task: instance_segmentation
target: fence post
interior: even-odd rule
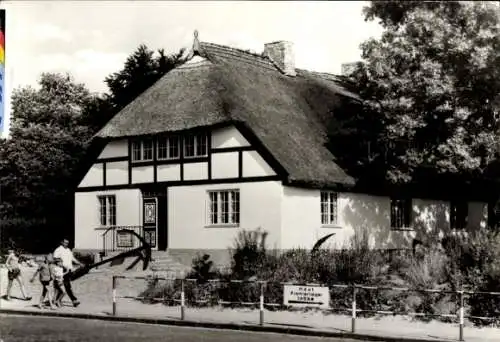
[[[116,316],[117,310],[116,295],[116,291],[117,279],[115,275],[113,275],[112,278],[112,303],[113,301],[112,308],[112,315],[115,316]]]
[[[460,300],[459,307],[459,341],[464,341],[464,293],[463,288],[460,292],[459,290],[459,302]]]
[[[263,326],[264,324],[264,284],[262,281],[260,284],[260,325]]]
[[[184,284],[185,280],[183,279],[181,279],[181,320],[185,320],[185,282]]]
[[[356,322],[357,304],[356,306],[357,289],[356,284],[353,284],[352,289],[352,324],[351,322],[352,333],[355,333],[356,329]]]

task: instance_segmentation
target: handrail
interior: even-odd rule
[[[123,229],[133,230],[141,236],[143,235],[143,226],[137,225],[116,225],[112,226],[99,227],[95,229],[102,229],[106,228],[104,232],[101,234],[102,240],[102,250],[100,253],[102,259],[105,256],[111,251],[122,250],[126,250],[134,247],[133,245],[129,247],[123,247],[117,246],[117,232]],[[112,232],[111,241],[112,246],[106,246],[109,238],[110,232]]]

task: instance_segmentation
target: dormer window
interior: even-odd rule
[[[208,137],[206,133],[202,133],[200,134],[190,134],[185,136],[184,143],[184,158],[202,157],[208,155],[207,146]]]
[[[143,139],[145,140],[137,141],[133,141],[132,144],[132,161],[136,162],[139,161],[152,161],[153,159],[153,140],[151,139]]]

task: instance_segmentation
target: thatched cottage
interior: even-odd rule
[[[101,147],[95,160],[75,191],[75,249],[129,248],[133,241],[116,233],[116,227],[131,228],[144,235],[155,249],[189,257],[200,251],[208,253],[215,259],[224,258],[239,230],[260,228],[268,232],[268,247],[282,250],[296,247],[311,248],[317,240],[326,235],[335,233],[327,245],[339,248],[357,230],[368,228],[376,248],[408,248],[419,230],[442,230],[486,225],[487,203],[480,200],[453,202],[449,199],[403,198],[354,190],[355,180],[336,163],[334,154],[326,147],[327,129],[324,118],[342,103],[361,101],[358,97],[341,86],[335,76],[295,68],[293,44],[282,41],[266,44],[262,56],[221,45],[199,42],[196,35],[188,61],[169,72],[110,120],[95,136]]]

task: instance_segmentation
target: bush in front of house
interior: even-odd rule
[[[420,290],[425,290],[429,289],[442,290],[450,290],[449,285],[447,282],[447,267],[448,259],[446,255],[435,246],[431,246],[426,252],[420,255],[412,256],[401,270],[402,278],[409,288]],[[452,299],[449,294],[428,292],[423,291],[419,292],[414,292],[406,293],[404,306],[406,311],[429,314],[429,315],[444,314],[454,314],[455,306],[449,304]],[[427,320],[431,320],[430,316],[422,319]]]
[[[234,241],[234,248],[232,253],[231,274],[235,279],[242,279],[246,280],[258,276],[259,274],[266,265],[268,257],[266,246],[267,232],[259,229],[255,230],[240,230]]]
[[[400,254],[387,262],[381,252],[370,248],[367,235],[363,233],[354,236],[344,248],[337,250],[320,250],[313,254],[309,250],[299,249],[289,250],[279,254],[267,250],[265,243],[266,233],[260,230],[240,232],[233,247],[231,270],[227,275],[219,273],[206,256],[199,256],[193,260],[193,269],[189,276],[198,280],[200,284],[186,283],[185,292],[187,304],[196,306],[196,301],[205,300],[207,304],[215,304],[219,301],[232,302],[232,306],[242,306],[238,303],[258,303],[261,289],[260,283],[211,283],[206,280],[217,278],[224,280],[264,280],[270,283],[264,286],[265,303],[283,304],[283,286],[279,282],[337,284],[351,285],[355,284],[382,287],[398,287],[416,289],[458,290],[462,288],[477,291],[500,291],[500,238],[498,234],[483,231],[466,237],[448,237],[443,249],[437,244],[429,246],[422,254]],[[391,289],[357,289],[357,301],[358,309],[369,311],[393,311],[397,313],[415,312],[429,314],[447,314],[454,315],[458,313],[458,296],[454,294],[431,293],[423,291],[410,292]],[[470,315],[481,316],[500,316],[500,297],[476,295],[466,297]],[[350,309],[352,304],[352,287],[342,288],[331,287],[331,308]],[[180,298],[180,285],[164,285],[166,289],[155,289],[159,283],[150,285],[149,296],[170,297]],[[373,315],[367,311],[359,316]],[[479,324],[484,321],[474,321]]]
[[[197,255],[192,261],[192,269],[186,276],[184,283],[185,300],[187,305],[194,306],[201,306],[205,305],[216,304],[218,299],[218,287],[217,283],[211,283],[210,280],[219,279],[221,274],[215,267],[213,262],[207,253],[202,255]],[[139,296],[143,302],[153,303],[161,300],[167,305],[179,305],[179,301],[181,297],[181,292],[182,286],[181,282],[172,280],[167,281],[154,278],[148,280],[146,288]]]
[[[180,304],[174,300],[180,299],[181,287],[180,282],[176,281],[168,281],[157,279],[159,278],[152,278],[147,280],[147,284],[146,289],[139,294],[138,300],[144,303],[154,303],[163,302],[168,305],[178,305]]]
[[[211,283],[210,280],[221,278],[221,273],[216,269],[213,262],[208,254],[203,254],[195,257],[192,261],[192,270],[187,274],[186,278],[196,280],[196,282],[185,282],[185,295],[188,303],[195,306],[200,306],[214,304],[218,301],[218,283]]]
[[[265,243],[266,232],[258,231],[242,231],[236,240],[233,257],[232,271],[228,278],[233,279],[244,279],[265,280],[271,283],[265,287],[265,297],[266,303],[278,304],[283,303],[283,286],[275,283],[285,282],[335,284],[373,284],[377,282],[384,267],[380,253],[370,248],[367,232],[363,232],[354,236],[341,250],[320,250],[313,254],[309,250],[299,249],[288,250],[281,254],[271,253],[266,250]],[[260,285],[255,283],[245,284],[223,284],[220,293],[221,299],[233,302],[257,302],[260,294]],[[331,303],[333,307],[350,308],[352,301],[352,289],[331,288]],[[361,291],[359,295],[369,310],[380,303],[380,299],[375,293]]]
[[[240,306],[240,302],[250,303],[254,303],[258,302],[260,295],[260,285],[255,283],[233,283],[227,281],[232,280],[242,280],[246,281],[257,280],[269,280],[270,271],[275,263],[276,255],[269,253],[266,246],[267,232],[259,228],[255,230],[240,230],[234,241],[231,251],[231,265],[229,273],[221,276],[221,279],[225,282],[218,284],[217,293],[219,298],[224,301],[232,303],[231,306]]]
[[[490,231],[481,229],[470,233],[468,236],[456,236],[448,238],[445,245],[445,249],[450,261],[448,266],[449,282],[454,291],[462,289],[479,292],[500,292],[500,233],[497,231]],[[469,315],[479,317],[491,317],[491,320],[471,319],[476,325],[483,325],[496,324],[500,323],[500,296],[481,294],[467,295],[465,298],[469,308]]]

